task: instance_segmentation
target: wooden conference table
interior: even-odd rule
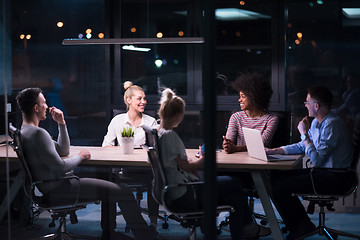
[[[267,191],[265,170],[275,169],[282,170],[297,168],[302,168],[302,155],[295,155],[293,161],[287,161],[267,162],[248,157],[247,152],[241,152],[230,154],[228,154],[223,151],[216,154],[218,171],[247,171],[251,173],[253,179],[270,226],[272,233],[274,239],[283,239],[283,237],[278,223]],[[70,151],[70,156],[74,155],[84,149],[88,149],[91,154],[91,159],[81,163],[81,166],[116,167],[129,167],[150,166],[147,160],[147,153],[145,149],[135,149],[133,154],[125,155],[121,154],[120,147],[93,147],[71,146]],[[12,184],[10,190],[10,202],[14,197],[22,185],[23,174],[21,170],[20,172]],[[0,206],[0,222],[7,211],[7,197],[5,197]],[[15,163],[17,159],[16,153],[9,146],[8,151],[9,163]],[[0,146],[0,162],[6,162],[6,146]],[[198,151],[198,149],[187,149],[188,157],[195,158],[195,155]]]

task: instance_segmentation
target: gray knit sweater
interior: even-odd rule
[[[22,126],[21,131],[22,141],[24,153],[33,176],[33,181],[56,179],[56,178],[63,177],[71,172],[82,160],[80,156],[76,155],[70,158],[65,157],[69,154],[70,142],[66,125],[58,125],[59,134],[57,141],[52,140],[51,136],[45,129],[26,124]],[[49,182],[51,183],[38,184],[37,186],[40,191],[44,194],[56,188],[61,183],[55,182]]]

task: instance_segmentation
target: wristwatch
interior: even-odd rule
[[[307,139],[307,135],[305,134],[301,134],[301,140],[304,141]]]

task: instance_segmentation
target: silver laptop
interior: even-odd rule
[[[251,157],[265,161],[271,162],[272,161],[296,160],[297,159],[292,156],[280,155],[267,155],[265,149],[262,139],[261,133],[259,130],[250,128],[242,127],[243,132],[247,148],[248,154]]]

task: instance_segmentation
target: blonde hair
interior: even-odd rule
[[[133,84],[131,81],[128,81],[124,82],[124,87],[125,91],[124,96],[124,102],[126,105],[128,110],[129,106],[129,105],[127,101],[127,98],[132,98],[130,97],[134,96],[134,91],[140,91],[144,92],[144,91],[140,86],[134,85]]]
[[[171,89],[167,88],[162,91],[160,102],[160,107],[158,113],[158,114],[162,120],[165,119],[170,119],[176,116],[177,114],[184,113],[185,109],[185,101],[180,97],[175,94]]]

